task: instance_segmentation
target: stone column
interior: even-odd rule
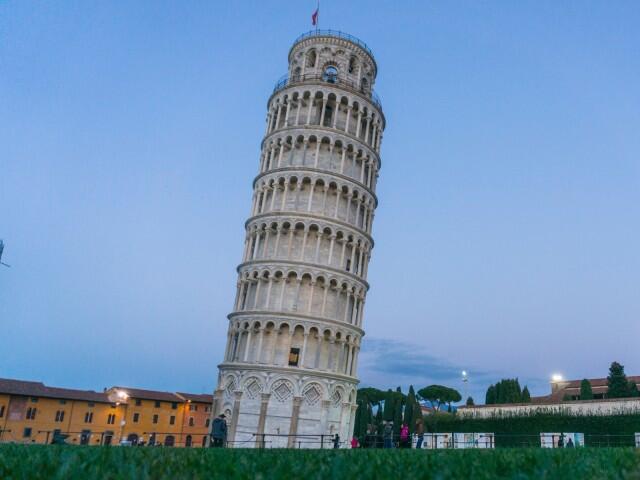
[[[287,445],[288,448],[291,448],[295,446],[295,436],[297,433],[299,415],[300,405],[303,397],[299,397],[295,396],[297,397],[293,397],[293,402],[289,434]]]
[[[303,344],[299,365],[301,368],[305,368],[305,360],[308,342],[309,333],[305,331],[304,335],[304,339]]]
[[[326,435],[328,434],[327,429],[328,414],[331,406],[331,400],[321,400],[321,407],[320,432],[321,434]],[[329,437],[325,435],[324,442],[324,448],[331,448],[331,441]]]
[[[268,408],[268,404],[271,394],[269,393],[261,393],[261,403],[258,423],[256,439],[256,447],[260,448],[264,448],[263,437],[265,427],[266,419]]]
[[[223,398],[224,390],[219,388],[215,390],[213,395],[212,414],[212,419],[216,417],[221,413],[223,406]],[[212,426],[212,420],[210,424]]]
[[[346,437],[349,441],[352,438],[355,424],[355,417],[357,409],[357,404],[353,404],[350,408],[351,411],[346,433]]]
[[[340,411],[339,426],[338,431],[341,441],[349,440],[351,439],[347,439],[347,432],[350,420],[350,411],[349,406],[351,405],[347,402],[343,402],[341,405]]]
[[[234,442],[235,438],[238,421],[240,410],[240,404],[243,392],[241,391],[234,391],[235,397],[232,414],[231,425],[228,432],[227,441],[230,442]]]

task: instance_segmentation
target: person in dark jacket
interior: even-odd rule
[[[383,432],[383,438],[384,448],[393,448],[393,422],[388,422],[384,423]]]
[[[213,422],[212,427],[212,435],[213,442],[212,446],[216,448],[224,447],[226,439],[227,431],[227,425],[224,414],[220,414]]]
[[[333,447],[334,449],[338,449],[340,446],[340,438],[338,434],[336,433],[333,439]]]
[[[417,436],[417,440],[416,449],[418,449],[422,448],[423,443],[424,439],[424,422],[422,417],[420,417],[416,419],[415,430],[415,432]]]

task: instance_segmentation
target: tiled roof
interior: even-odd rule
[[[561,381],[557,383],[557,390],[546,396],[534,398],[532,398],[532,402],[537,403],[549,401],[561,401],[567,395],[580,395],[581,384],[582,380],[568,380],[566,381]],[[608,382],[607,378],[596,378],[594,379],[587,379],[590,383],[592,388],[592,392],[598,394],[602,393],[606,394],[608,390]],[[627,379],[630,382],[635,382],[640,388],[640,376],[628,376]]]
[[[561,388],[566,389],[580,389],[582,379],[578,380],[570,380],[558,382]],[[587,379],[590,383],[593,388],[602,387],[607,388],[608,382],[607,378],[597,378],[593,379]],[[631,382],[632,381],[640,385],[640,376],[628,376],[627,380]]]
[[[178,395],[182,397],[186,400],[190,400],[192,402],[206,403],[211,404],[213,401],[213,395],[209,394],[194,394],[181,392],[177,392]]]
[[[80,390],[52,387],[48,387],[41,382],[26,381],[0,378],[0,393],[12,395],[28,396],[60,399],[81,400],[91,402],[108,403],[112,403],[109,399],[107,394],[88,390]]]
[[[125,391],[129,397],[139,399],[154,400],[170,402],[177,402],[181,403],[185,400],[175,393],[170,392],[147,390],[127,387],[115,386],[110,389],[111,390]]]

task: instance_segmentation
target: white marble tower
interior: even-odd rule
[[[218,387],[214,395],[214,414],[225,412],[229,423],[228,439],[232,446],[260,446],[263,437],[269,446],[320,446],[317,440],[303,435],[338,434],[345,441],[352,435],[356,407],[357,363],[363,331],[363,312],[368,285],[366,278],[373,242],[371,231],[377,201],[375,189],[381,163],[379,152],[385,122],[380,103],[372,89],[378,68],[370,50],[362,41],[341,32],[318,30],[299,36],[289,51],[289,72],[276,86],[269,99],[265,135],[261,145],[260,168],[255,180],[251,214],[246,223],[246,236],[243,259],[238,268],[237,294],[233,312],[229,316],[229,327],[225,358],[219,366]]]

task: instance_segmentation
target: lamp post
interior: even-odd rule
[[[463,369],[462,373],[463,391],[463,400],[466,405],[467,395],[467,388],[468,378],[467,371]]]

